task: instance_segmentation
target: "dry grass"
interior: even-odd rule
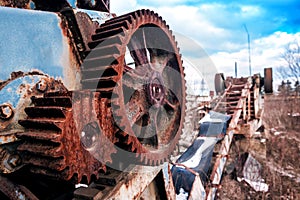
[[[300,111],[300,96],[290,96],[286,93],[282,95],[273,95],[265,97],[264,106],[264,112],[263,119],[266,133],[268,138],[267,145],[267,159],[264,163],[266,180],[270,186],[270,190],[268,196],[271,199],[300,199],[300,164],[299,160],[300,156],[300,118],[296,116]]]
[[[264,111],[263,120],[266,128],[269,130],[275,129],[279,131],[288,131],[292,130],[299,131],[300,127],[300,116],[294,116],[300,113],[300,96],[290,96],[285,93],[286,94],[280,95],[266,95],[264,99]]]
[[[262,148],[257,148],[261,145],[259,141],[254,139],[248,140],[246,138],[242,139],[235,139],[231,148],[231,160],[235,158],[244,152],[249,152],[262,164],[262,176],[267,184],[269,185],[269,191],[265,193],[261,192],[256,192],[249,186],[247,184],[239,183],[228,175],[224,176],[222,182],[222,188],[219,192],[219,199],[244,199],[291,200],[300,200],[300,117],[292,117],[293,114],[300,113],[300,97],[281,95],[277,96],[274,95],[270,96],[265,96],[264,103],[264,111],[263,120],[265,128],[265,136],[267,139],[262,152]],[[254,141],[254,145],[250,144]]]

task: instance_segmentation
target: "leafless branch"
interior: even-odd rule
[[[282,54],[282,58],[286,61],[286,65],[282,66],[279,66],[276,71],[278,76],[282,78],[282,79],[293,78],[297,78],[295,79],[299,81],[300,75],[300,44],[295,40],[294,42],[290,43],[286,46],[285,52]]]

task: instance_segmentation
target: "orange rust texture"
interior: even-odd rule
[[[10,7],[19,8],[24,8],[28,9],[30,6],[29,7],[30,0],[0,0],[0,6]]]
[[[116,152],[114,144],[117,140],[114,135],[113,121],[112,116],[111,109],[109,106],[109,99],[100,98],[100,93],[96,92],[92,93],[89,91],[83,91],[76,94],[73,102],[74,116],[77,126],[77,130],[80,131],[84,128],[84,126],[90,123],[98,123],[100,128],[99,139],[95,147],[88,152],[94,157],[104,163],[108,162],[112,162],[111,158],[111,154]]]
[[[95,34],[96,29],[100,26],[99,25],[97,22],[93,22],[89,16],[85,13],[81,12],[77,12],[75,15],[77,22],[79,28],[82,35],[83,40],[86,48],[88,50],[90,50],[87,44],[90,42],[91,42],[91,37],[94,33]]]

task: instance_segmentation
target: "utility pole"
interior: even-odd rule
[[[248,42],[248,49],[249,63],[249,71],[251,77],[252,74],[251,65],[251,61],[250,46],[250,36],[247,28],[245,24],[244,23],[244,28],[247,34]]]

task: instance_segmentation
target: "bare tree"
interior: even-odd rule
[[[288,44],[282,56],[285,61],[286,61],[286,65],[278,67],[276,71],[280,78],[281,77],[282,79],[295,78],[298,82],[300,78],[300,44],[296,41],[293,42]]]

